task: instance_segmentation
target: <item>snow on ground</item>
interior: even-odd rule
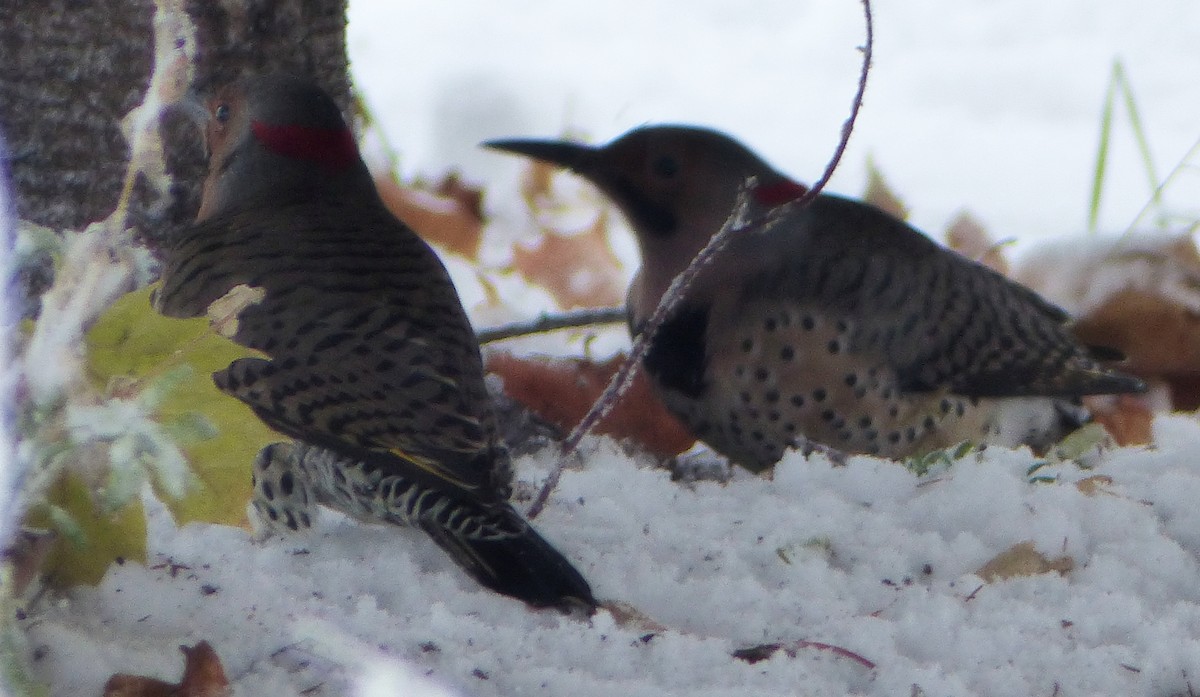
[[[1192,416],[1157,420],[1157,448],[1110,450],[1088,471],[1065,463],[1038,470],[1058,482],[1029,483],[1030,452],[992,449],[920,478],[894,463],[859,456],[842,469],[791,455],[770,481],[738,471],[730,482],[683,484],[605,440],[589,441],[585,469],[567,472],[537,527],[588,577],[601,599],[629,604],[649,619],[626,623],[604,609],[588,621],[537,611],[477,588],[421,533],[363,526],[330,513],[308,537],[254,543],[243,530],[195,524],[176,529],[161,508],[151,518],[151,560],[112,568],[102,584],[33,611],[28,631],[54,695],[94,695],[114,671],[179,678],[179,644],[211,641],[240,695],[407,695],[1100,695],[1188,696],[1200,682],[1200,468],[1194,455],[1200,426]],[[490,136],[555,135],[570,126],[603,141],[645,121],[690,121],[727,129],[800,178],[812,180],[825,164],[853,91],[862,32],[858,2],[759,2],[749,12],[730,2],[648,2],[368,3],[357,0],[351,8],[351,48],[356,76],[410,173],[435,173],[455,163],[489,186],[489,204],[501,222],[519,229],[514,159],[480,152],[473,145]],[[938,231],[960,207],[973,209],[1000,237],[1058,235],[1082,228],[1101,104],[1112,57],[1124,56],[1162,172],[1196,140],[1200,110],[1200,6],[1193,1],[1087,2],[879,0],[876,63],[864,111],[834,190],[858,192],[869,153],[910,203],[918,226]],[[1148,195],[1127,132],[1115,146],[1104,223],[1120,231]],[[1047,558],[1070,557],[1072,569],[985,584],[976,573],[988,560],[1026,540]],[[752,665],[730,656],[739,647],[803,640],[844,648],[875,667],[812,644]],[[555,459],[546,450],[518,461],[518,477],[533,486]],[[1113,479],[1094,492],[1074,483],[1097,474]],[[1172,189],[1176,207],[1198,200]]]
[[[919,478],[895,463],[857,456],[844,469],[793,454],[780,465],[773,481],[738,473],[730,483],[681,484],[603,440],[590,443],[586,469],[568,472],[537,527],[589,577],[600,599],[627,603],[654,621],[621,626],[606,609],[587,621],[539,611],[477,588],[421,534],[360,525],[331,514],[307,538],[251,543],[243,530],[199,524],[176,529],[161,511],[152,517],[151,566],[131,563],[112,569],[98,589],[78,589],[60,606],[42,612],[29,634],[44,653],[38,664],[57,695],[94,695],[108,674],[121,671],[178,677],[181,660],[175,645],[207,639],[215,646],[239,695],[346,694],[359,673],[427,678],[456,695],[989,695],[1184,695],[1200,677],[1200,475],[1193,452],[1200,426],[1192,417],[1163,417],[1156,424],[1157,448],[1111,450],[1092,471],[1059,464],[1037,472],[1060,477],[1056,483],[1028,482],[1029,452],[991,449]],[[1073,569],[985,584],[974,572],[1000,553],[1027,539],[1047,558],[1071,557]],[[739,647],[802,640],[834,645],[856,653],[875,667],[815,647],[750,665],[729,655]],[[546,451],[519,461],[521,478],[539,480],[554,458]],[[1113,479],[1089,494],[1074,483],[1097,474]],[[391,681],[369,695],[414,694]]]

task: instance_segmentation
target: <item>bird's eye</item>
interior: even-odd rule
[[[667,155],[663,155],[654,160],[652,166],[652,170],[655,175],[661,178],[668,179],[673,177],[678,173],[679,169],[678,163],[674,157]]]
[[[222,103],[217,105],[214,111],[214,116],[217,121],[222,123],[227,122],[231,114],[231,110],[228,104]]]

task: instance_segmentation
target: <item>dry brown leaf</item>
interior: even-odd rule
[[[228,697],[231,693],[221,662],[212,647],[205,640],[192,647],[180,646],[186,658],[182,681],[177,685],[153,678],[123,674],[115,674],[107,681],[103,693],[104,697]]]
[[[450,173],[432,190],[402,186],[389,174],[376,175],[375,182],[380,195],[388,209],[417,232],[423,239],[469,259],[478,260],[484,222],[481,208],[482,192],[462,183],[457,174]]]
[[[903,202],[886,181],[884,177],[872,159],[868,157],[867,164],[867,185],[863,195],[863,200],[868,203],[901,220],[907,220],[909,211]]]
[[[1175,374],[1175,375],[1162,376],[1168,387],[1174,409],[1184,411],[1192,411],[1200,408],[1200,374]]]
[[[1084,402],[1095,422],[1103,426],[1119,446],[1142,445],[1152,443],[1152,432],[1153,412],[1142,397],[1134,395],[1119,395],[1114,397],[1094,397],[1084,398]]]
[[[1010,267],[1007,259],[1003,253],[1002,247],[993,240],[984,226],[969,213],[965,211],[958,214],[952,221],[946,230],[945,237],[948,246],[966,257],[977,261],[1004,275],[1009,275]]]
[[[588,229],[574,234],[563,234],[553,230],[545,230],[534,246],[519,244],[513,249],[513,266],[525,279],[548,290],[563,309],[605,307],[620,304],[624,297],[624,281],[619,260],[610,247],[608,240],[608,214],[602,210]]]
[[[1200,404],[1200,316],[1191,309],[1149,290],[1127,289],[1113,294],[1101,305],[1077,320],[1074,333],[1085,343],[1115,347],[1123,352],[1128,360],[1121,368],[1147,378],[1161,378],[1170,385],[1174,409],[1195,410]]]
[[[553,188],[554,179],[563,172],[559,166],[533,160],[526,167],[521,186],[522,196],[534,220],[538,221],[541,235],[533,244],[518,244],[513,251],[513,267],[526,279],[547,289],[563,309],[604,307],[623,303],[625,288],[625,277],[619,260],[609,244],[609,213],[599,199],[565,200]],[[562,212],[593,211],[589,224],[581,229],[577,223],[563,223]],[[569,215],[572,220],[579,221],[579,216]],[[573,224],[572,228],[563,228],[567,224]]]
[[[603,602],[601,608],[608,611],[617,625],[624,629],[637,632],[645,632],[651,634],[663,633],[669,631],[669,627],[653,619],[631,604],[621,601],[612,600]]]
[[[1074,560],[1068,556],[1062,556],[1051,560],[1038,552],[1031,541],[1024,541],[1014,545],[984,564],[975,574],[988,583],[1011,578],[1037,575],[1050,572],[1065,574],[1074,568]]]
[[[1152,384],[1166,384],[1175,410],[1193,410],[1200,407],[1200,253],[1190,235],[1164,236],[1129,237],[1110,243],[1082,240],[1077,244],[1047,245],[1023,264],[1016,276],[1030,287],[1079,315],[1073,330],[1083,343],[1116,348],[1128,358],[1116,368],[1139,376]]]
[[[21,597],[31,582],[41,573],[44,562],[53,549],[57,534],[52,531],[23,527],[18,531],[10,546],[2,552],[4,558],[13,568],[12,585],[12,597]]]
[[[137,676],[126,674],[114,674],[105,684],[103,697],[173,697],[177,695],[178,685],[143,676]]]
[[[1078,320],[1075,329],[1076,335],[1085,342],[1112,346],[1121,350],[1128,356],[1130,367],[1144,374],[1200,374],[1200,315],[1157,294],[1144,290],[1127,289],[1110,296],[1105,303]]]
[[[1112,477],[1107,475],[1092,475],[1076,482],[1075,487],[1082,493],[1087,496],[1094,496],[1098,494],[1112,494],[1108,489],[1113,483]]]
[[[505,309],[505,304],[499,290],[496,285],[489,277],[482,273],[477,272],[476,277],[484,294],[484,298],[474,308],[476,311],[483,312],[490,310]]]
[[[538,160],[531,160],[527,165],[522,179],[521,192],[527,207],[532,211],[542,208],[546,198],[551,196],[553,178],[562,171],[560,166]]]
[[[433,190],[438,196],[456,201],[464,211],[470,214],[480,222],[484,222],[483,205],[483,189],[473,186],[466,183],[457,172],[452,171],[442,178]]]
[[[625,359],[623,354],[601,363],[581,359],[554,359],[543,357],[517,357],[502,350],[488,355],[487,370],[502,376],[506,394],[527,407],[540,417],[566,432],[579,423]],[[668,458],[687,450],[696,440],[667,410],[640,372],[630,388],[609,414],[596,428],[597,433],[606,434],[618,439],[631,439],[659,458]]]

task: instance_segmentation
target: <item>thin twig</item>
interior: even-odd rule
[[[1124,231],[1123,235],[1130,234],[1150,209],[1156,205],[1161,207],[1162,195],[1165,189],[1170,185],[1177,175],[1185,169],[1193,157],[1200,153],[1200,138],[1198,138],[1185,154],[1162,181],[1155,188],[1153,193]]]
[[[810,649],[828,651],[837,656],[855,661],[867,669],[872,670],[876,668],[876,664],[862,655],[843,647],[822,642],[804,640],[800,640],[782,647],[789,656],[794,658],[801,650]]]
[[[527,513],[529,520],[539,515],[559,480],[566,464],[576,452],[580,442],[613,408],[624,392],[629,388],[641,365],[643,357],[663,322],[679,304],[699,272],[717,256],[735,234],[766,231],[786,213],[808,205],[822,190],[832,175],[845,151],[862,103],[872,58],[873,42],[873,21],[869,0],[862,0],[865,18],[866,40],[861,49],[863,57],[858,86],[849,116],[844,123],[837,146],[823,174],[803,196],[744,223],[740,221],[748,205],[747,189],[743,187],[731,216],[671,284],[642,332],[634,342],[631,352],[599,398],[563,442],[560,460],[551,471]]]
[[[786,644],[776,643],[759,645],[737,650],[732,653],[734,658],[753,664],[770,658],[777,652],[781,650],[790,658],[796,658],[800,651],[810,649],[830,652],[839,657],[851,660],[859,664],[868,670],[873,670],[877,667],[874,662],[855,652],[843,647],[823,642],[804,640],[800,640]]]
[[[579,327],[603,324],[621,323],[625,321],[627,312],[624,307],[604,307],[553,314],[543,313],[533,320],[502,325],[477,331],[476,338],[480,344],[488,343],[526,335]]]

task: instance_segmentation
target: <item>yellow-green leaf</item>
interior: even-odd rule
[[[152,387],[160,377],[175,383],[163,394],[154,395],[153,417],[168,432],[177,432],[181,424],[204,423],[205,429],[197,429],[176,444],[185,456],[196,481],[182,498],[176,499],[159,492],[179,524],[196,521],[246,525],[245,510],[251,494],[251,462],[259,449],[282,438],[263,424],[244,403],[217,390],[210,375],[240,357],[260,355],[221,336],[212,329],[208,318],[179,319],[163,317],[150,306],[151,287],[122,296],[87,334],[89,376],[99,389],[130,395]]]
[[[143,472],[179,524],[198,521],[246,526],[246,507],[251,497],[251,462],[260,448],[283,438],[264,425],[245,404],[217,390],[210,375],[238,358],[256,354],[213,331],[208,318],[178,319],[161,316],[150,303],[151,287],[122,296],[96,323],[86,336],[87,377],[100,394],[139,405],[154,423],[138,433],[151,441],[135,448],[141,460],[117,473],[118,479]],[[97,582],[114,559],[144,560],[146,540],[144,516],[139,496],[118,498],[125,502],[117,511],[103,513],[105,500],[112,504],[112,492],[98,491],[75,474],[67,474],[50,489],[45,504],[30,514],[31,524],[53,524],[51,511],[70,517],[70,526],[82,535],[61,536],[46,565],[51,577],[67,584]],[[178,452],[186,459],[186,473],[179,469]],[[177,495],[182,481],[183,496]]]
[[[117,559],[144,560],[146,552],[146,524],[140,503],[129,505],[114,514],[105,514],[100,511],[89,488],[78,475],[67,474],[51,487],[46,497],[54,504],[36,508],[30,512],[27,522],[36,527],[54,527],[61,530],[63,526],[54,522],[54,518],[67,514],[69,518],[66,534],[60,534],[42,567],[49,581],[64,587],[83,583],[94,584],[100,580],[112,561]]]
[[[975,573],[988,583],[1019,577],[1026,577],[1051,572],[1056,572],[1062,575],[1074,569],[1074,560],[1069,556],[1062,556],[1051,559],[1037,551],[1032,541],[1025,541],[1013,545],[990,560]]]

